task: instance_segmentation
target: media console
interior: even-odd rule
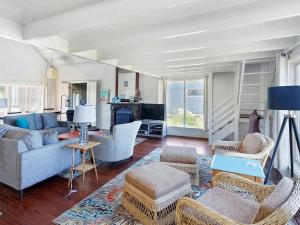
[[[167,125],[165,121],[155,120],[142,120],[142,124],[138,132],[138,136],[141,137],[152,137],[163,138],[167,136]]]

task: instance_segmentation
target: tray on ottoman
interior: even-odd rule
[[[185,196],[189,196],[191,192],[191,187],[190,178],[188,174],[178,170],[159,162],[155,162],[135,169],[125,175],[125,183],[121,202],[124,208],[138,220],[144,224],[173,224],[175,221],[175,212],[177,200]]]
[[[187,173],[190,175],[191,183],[198,186],[199,184],[199,177],[198,158],[197,151],[196,149],[192,147],[178,146],[166,146],[162,151],[160,157],[160,161],[168,165]]]

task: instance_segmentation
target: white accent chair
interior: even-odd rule
[[[108,136],[90,135],[90,141],[98,141],[102,143],[95,147],[94,150],[95,158],[102,161],[107,162],[112,162],[115,168],[115,162],[130,158],[132,159],[135,142],[138,131],[142,123],[141,121],[137,121],[125,124],[115,125],[113,129],[113,134]]]

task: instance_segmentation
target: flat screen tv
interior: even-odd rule
[[[165,116],[165,105],[163,104],[141,104],[141,119],[144,120],[148,120],[146,119],[153,120],[164,120]]]

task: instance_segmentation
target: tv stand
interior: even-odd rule
[[[157,120],[142,120],[142,124],[138,132],[138,136],[141,137],[148,137],[163,138],[167,136],[167,125],[165,121]]]

